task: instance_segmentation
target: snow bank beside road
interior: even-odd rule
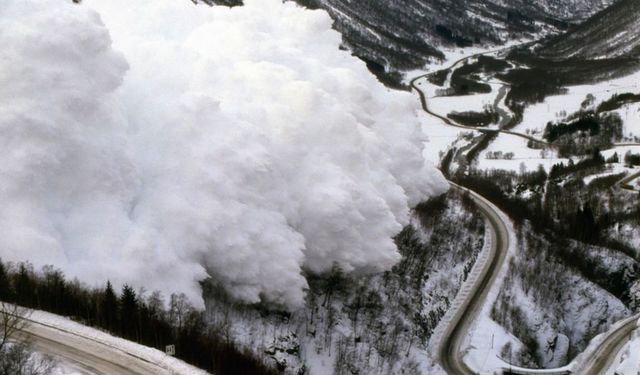
[[[89,340],[140,359],[140,360],[154,364],[176,375],[208,375],[209,373],[188,364],[178,359],[171,357],[156,349],[145,346],[123,339],[116,337],[101,331],[72,321],[67,318],[58,315],[36,310],[30,310],[28,318],[32,325],[40,325]],[[62,366],[64,369],[64,362]]]
[[[619,362],[614,363],[613,368],[608,371],[607,375],[613,374],[618,375],[637,375],[640,371],[640,329],[636,329],[629,338],[629,342],[622,351],[619,358]]]

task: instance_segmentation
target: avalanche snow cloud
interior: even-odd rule
[[[323,272],[337,264],[347,271],[364,272],[388,269],[400,258],[391,238],[409,219],[409,207],[446,189],[444,177],[420,156],[424,139],[415,116],[417,105],[411,94],[388,91],[370,76],[363,63],[339,49],[340,35],[331,30],[331,20],[324,12],[305,10],[279,0],[254,0],[239,8],[195,6],[187,0],[85,0],[80,6],[63,0],[5,0],[0,3],[0,210],[0,256],[6,261],[30,260],[37,267],[50,263],[85,281],[126,283],[167,292],[184,292],[197,303],[202,303],[198,281],[211,277],[225,285],[231,294],[248,302],[265,300],[293,307],[302,304],[306,282],[302,271]]]

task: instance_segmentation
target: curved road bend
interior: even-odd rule
[[[589,353],[584,363],[580,366],[580,370],[575,373],[582,375],[600,375],[605,373],[612,365],[617,353],[619,353],[627,343],[632,332],[636,329],[640,315],[637,314],[626,319],[623,324],[610,332],[608,332],[606,337],[593,353]]]
[[[463,301],[443,333],[443,339],[437,351],[438,359],[444,370],[450,374],[456,374],[471,375],[476,374],[464,362],[460,349],[468,329],[477,316],[489,291],[505,261],[509,246],[509,240],[508,227],[498,213],[498,209],[490,202],[475,192],[450,182],[451,187],[456,190],[467,193],[487,219],[490,225],[492,244],[489,255],[490,259],[485,265],[477,280],[467,280],[473,284],[472,292]]]
[[[567,374],[590,375],[598,375],[605,374],[611,367],[617,355],[624,347],[633,331],[638,328],[637,325],[640,318],[640,314],[636,314],[621,321],[614,326],[615,328],[604,334],[601,343],[594,347],[589,346],[585,351],[576,357],[571,364],[560,369],[533,370],[514,366],[502,368],[505,374],[524,375],[543,375]],[[584,363],[578,363],[581,359]],[[572,368],[573,372],[568,369]]]
[[[630,182],[638,178],[640,178],[640,172],[636,172],[624,178],[617,183],[622,189],[633,191],[636,191],[633,187],[629,185]]]
[[[432,73],[427,73],[414,78],[410,82],[410,87],[418,93],[422,108],[425,112],[441,120],[451,126],[469,130],[477,131],[483,133],[493,133],[498,132],[512,135],[520,137],[530,141],[545,145],[550,145],[550,143],[540,139],[524,134],[507,130],[497,129],[484,129],[463,125],[455,122],[446,117],[431,111],[427,102],[427,98],[425,94],[418,85],[417,82]],[[502,51],[512,47],[502,49],[483,52],[464,57],[454,62],[448,69],[452,69],[463,61],[479,56]],[[507,88],[507,85],[502,86]]]
[[[477,193],[454,183],[449,181],[450,186],[454,189],[468,194],[489,222],[492,241],[489,256],[490,261],[485,264],[477,280],[468,280],[472,285],[471,292],[462,302],[443,333],[443,339],[436,351],[439,363],[448,374],[465,375],[472,375],[476,373],[465,364],[461,348],[469,328],[478,315],[489,291],[506,259],[509,247],[509,227],[501,217],[499,209],[489,201]],[[605,373],[611,365],[617,354],[625,345],[629,336],[638,326],[639,314],[624,320],[622,324],[609,332],[605,333],[603,340],[598,346],[575,359],[585,359],[583,364],[575,363],[576,374],[585,375],[600,375]],[[566,374],[571,372],[562,369],[557,372],[553,369],[535,370],[523,368],[510,372],[514,374]],[[640,177],[640,172],[631,176],[631,179]],[[504,367],[505,373],[509,373]]]
[[[29,340],[36,351],[42,354],[49,355],[63,363],[64,367],[81,374],[94,375],[170,375],[169,371],[157,364],[152,363],[144,359],[128,353],[120,349],[101,343],[97,341],[29,320],[29,324],[25,327],[24,331],[16,335],[19,338]]]
[[[468,295],[461,304],[443,333],[444,338],[437,350],[438,361],[448,374],[467,375],[476,374],[464,362],[460,349],[466,333],[479,312],[484,300],[495,280],[508,252],[509,244],[508,226],[498,214],[499,210],[488,200],[476,193],[449,181],[452,188],[469,194],[490,224],[491,235],[493,240],[489,255],[491,260],[485,266],[477,280],[467,280],[473,283],[472,292]],[[630,318],[627,322],[613,331],[609,332],[601,344],[588,357],[584,366],[587,370],[576,373],[585,375],[598,375],[607,370],[616,354],[621,350],[626,342],[626,338],[636,327],[636,321]],[[448,125],[469,130],[488,132],[496,131],[517,136],[549,146],[548,142],[520,133],[501,130],[481,130],[456,123],[445,117],[431,111],[428,106],[426,95],[417,85],[417,81],[427,76],[427,74],[412,79],[410,85],[418,93],[422,108],[425,112],[440,119]],[[475,54],[462,58],[454,62],[449,69],[467,59],[496,51]],[[620,184],[626,183],[640,176],[640,172],[624,179]],[[535,374],[541,371],[522,369],[524,373]]]

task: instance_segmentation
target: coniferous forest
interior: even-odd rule
[[[69,317],[83,324],[97,328],[126,339],[164,351],[165,346],[173,344],[176,348],[176,357],[196,366],[218,374],[253,374],[268,375],[275,372],[264,365],[262,360],[247,352],[242,352],[206,323],[204,312],[193,307],[184,294],[172,294],[167,304],[159,292],[154,292],[147,296],[141,296],[128,285],[124,285],[121,291],[115,291],[111,283],[107,281],[104,288],[91,288],[75,280],[68,280],[63,272],[47,265],[37,272],[30,263],[4,263],[0,261],[0,300],[17,304],[24,307],[41,310]]]

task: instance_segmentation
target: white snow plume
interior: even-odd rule
[[[364,272],[388,269],[400,258],[391,237],[408,221],[409,206],[447,189],[442,174],[422,159],[423,136],[416,118],[417,102],[409,93],[390,92],[371,77],[364,64],[339,48],[341,36],[332,30],[330,18],[321,11],[309,11],[279,0],[254,0],[236,8],[195,6],[187,1],[86,0],[79,6],[69,1],[5,0],[0,5],[0,186],[0,255],[5,260],[30,260],[36,265],[53,264],[89,283],[109,280],[169,292],[180,291],[201,304],[198,281],[210,276],[222,282],[233,295],[248,302],[265,300],[294,308],[302,303],[306,284],[301,270],[326,271],[335,263],[347,271]]]

